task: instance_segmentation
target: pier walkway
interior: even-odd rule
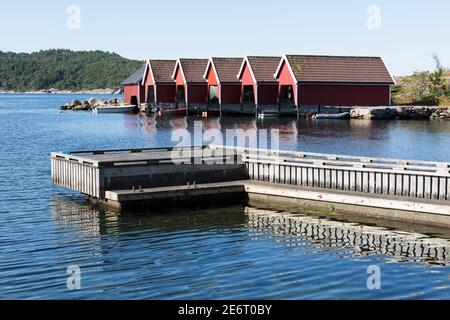
[[[339,210],[393,219],[439,225],[445,224],[450,226],[450,163],[388,159],[298,152],[261,150],[210,145],[194,147],[80,151],[66,153],[56,152],[51,155],[53,183],[83,193],[95,202],[100,202],[109,206],[125,209],[141,207],[153,209],[177,205],[229,203],[252,200],[332,210]]]

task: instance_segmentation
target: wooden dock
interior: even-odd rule
[[[413,221],[431,224],[450,224],[450,163],[388,159],[298,152],[261,150],[210,145],[193,147],[79,151],[66,153],[56,152],[51,155],[53,183],[82,193],[97,202],[123,209],[139,207],[154,208],[190,204],[215,204],[219,202],[244,201],[253,200],[355,212],[399,220]]]

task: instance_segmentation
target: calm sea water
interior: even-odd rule
[[[71,299],[364,299],[450,298],[450,235],[449,231],[415,227],[377,221],[351,221],[344,217],[326,217],[302,211],[269,210],[259,207],[234,206],[204,210],[185,210],[155,214],[101,212],[86,205],[79,194],[50,185],[50,151],[89,149],[163,146],[172,145],[171,131],[178,128],[192,129],[194,119],[157,120],[136,115],[94,115],[87,112],[59,112],[57,107],[75,97],[64,95],[0,95],[0,299]],[[204,120],[204,128],[276,128],[280,130],[281,148],[285,149],[358,155],[450,161],[450,122],[402,121],[297,121],[293,119],[276,119],[262,120],[236,118]],[[72,265],[81,267],[81,290],[67,290],[67,268]],[[381,270],[381,290],[367,289],[368,268],[374,266]]]

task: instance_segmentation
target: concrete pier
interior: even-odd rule
[[[55,184],[83,193],[93,200],[119,209],[149,208],[154,209],[180,205],[231,203],[239,201],[258,201],[357,213],[390,219],[450,226],[450,163],[360,157],[339,155],[250,149],[209,145],[197,147],[82,151],[66,153],[52,153],[52,180]]]

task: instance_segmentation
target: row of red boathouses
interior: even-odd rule
[[[203,112],[234,114],[245,114],[272,113],[287,114],[304,113],[324,106],[341,107],[364,106],[388,106],[391,102],[391,86],[396,83],[381,57],[290,55],[282,57],[256,56],[248,56],[244,58],[221,58],[215,57],[207,59],[148,60],[146,64],[123,82],[125,99],[127,104],[139,105],[146,104],[149,110],[180,113]]]

